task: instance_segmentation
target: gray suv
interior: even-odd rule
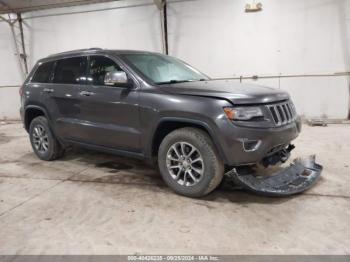
[[[60,53],[39,60],[21,88],[21,114],[25,129],[29,133],[31,144],[35,153],[40,159],[49,161],[59,158],[67,147],[73,144],[93,149],[146,160],[157,165],[166,184],[179,194],[194,197],[198,197],[208,194],[219,185],[226,171],[239,166],[247,166],[261,163],[266,166],[287,160],[289,151],[294,147],[289,143],[299,135],[301,124],[289,95],[284,91],[255,85],[243,84],[228,80],[213,80],[184,62],[176,58],[152,52],[119,50],[107,50],[95,48]]]

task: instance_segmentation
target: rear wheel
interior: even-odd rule
[[[63,155],[63,150],[57,139],[54,136],[49,127],[47,119],[43,116],[39,116],[31,121],[29,131],[30,139],[33,150],[38,157],[43,160],[49,161],[57,159]]]
[[[181,128],[172,132],[165,137],[160,146],[158,154],[158,163],[161,174],[166,184],[176,192],[182,195],[193,197],[201,197],[211,192],[218,186],[222,179],[224,172],[224,166],[210,138],[205,131],[195,128]]]

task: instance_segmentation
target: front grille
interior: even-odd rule
[[[285,101],[287,102],[277,103],[279,104],[268,105],[268,107],[273,119],[276,126],[279,126],[284,125],[290,123],[295,120],[297,114],[296,113],[295,108],[292,102],[290,101]]]

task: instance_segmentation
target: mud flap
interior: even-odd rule
[[[258,194],[270,196],[287,196],[303,192],[315,184],[320,176],[323,167],[315,162],[315,157],[314,155],[301,159],[299,158],[295,159],[291,165],[269,176],[264,175],[260,175],[251,169],[241,169],[235,168],[227,173],[226,174],[231,181],[240,188],[248,190]]]

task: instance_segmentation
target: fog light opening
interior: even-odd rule
[[[258,149],[261,143],[261,140],[244,140],[243,143],[243,147],[244,151],[249,152],[254,151]]]

